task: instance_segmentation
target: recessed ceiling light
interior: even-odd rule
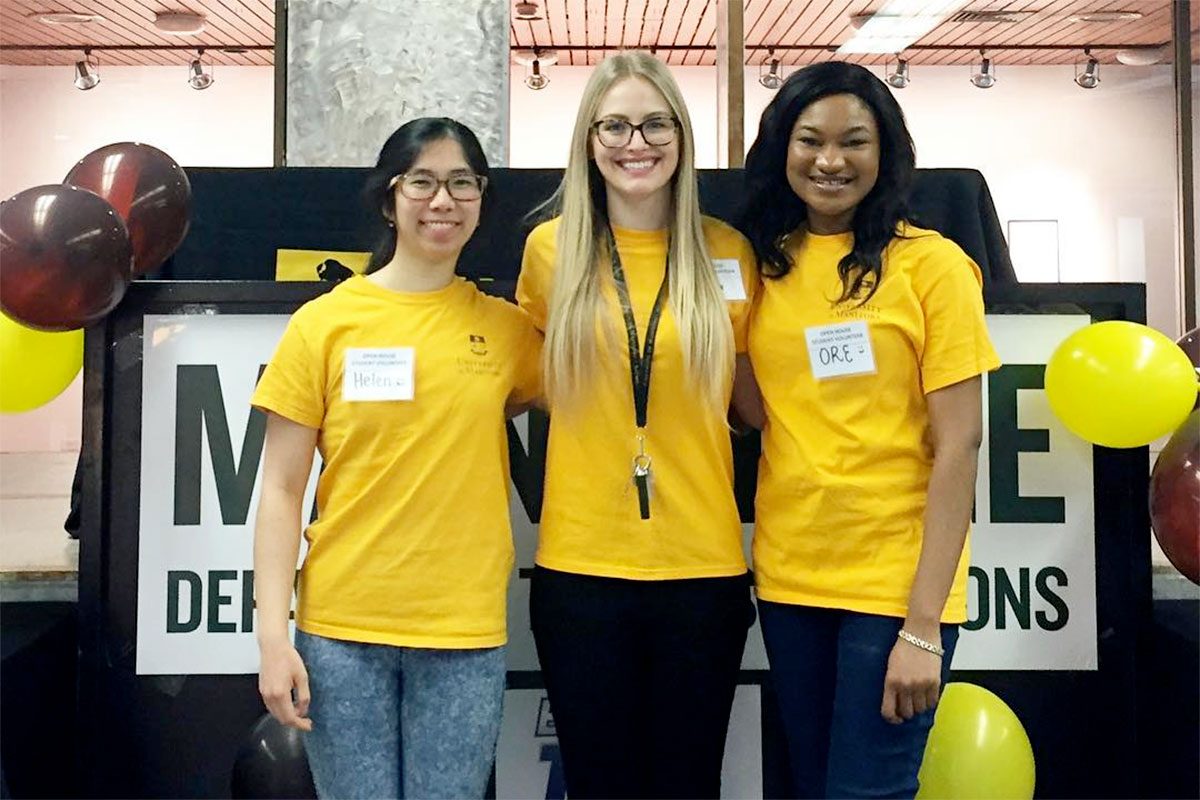
[[[1163,46],[1149,46],[1130,48],[1118,50],[1115,55],[1116,59],[1124,65],[1137,66],[1147,66],[1159,63],[1167,57],[1167,46]]]
[[[1091,12],[1075,15],[1068,17],[1069,21],[1079,23],[1079,22],[1090,23],[1111,23],[1137,20],[1143,18],[1143,13],[1139,11],[1124,10],[1126,11],[1103,11]]]
[[[160,12],[155,15],[154,27],[159,31],[168,35],[191,35],[201,33],[205,26],[205,20],[203,16],[192,12],[183,11],[179,12]]]
[[[45,24],[54,25],[80,25],[104,21],[104,17],[98,14],[62,12],[48,12],[44,13],[34,13],[27,16]]]

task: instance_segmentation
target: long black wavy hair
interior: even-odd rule
[[[421,117],[408,122],[397,129],[383,145],[376,164],[369,172],[363,190],[363,198],[370,213],[377,214],[381,229],[364,274],[373,273],[390,262],[395,252],[397,232],[393,226],[395,215],[395,197],[390,183],[392,179],[410,169],[428,144],[449,138],[460,145],[469,167],[478,175],[486,177],[490,174],[486,156],[477,137],[468,127],[453,119],[445,117]],[[488,205],[488,194],[486,190],[481,200],[481,217]]]
[[[857,207],[852,220],[853,250],[837,264],[843,291],[838,303],[859,298],[866,287],[865,302],[874,294],[882,274],[882,253],[896,233],[898,223],[908,219],[907,200],[915,165],[915,149],[901,109],[887,86],[866,68],[843,62],[831,61],[810,65],[791,74],[762,114],[757,138],[748,154],[745,165],[746,199],[740,218],[740,225],[755,249],[763,276],[771,278],[784,277],[794,265],[785,248],[786,236],[807,221],[807,208],[787,181],[786,164],[793,128],[798,117],[809,105],[830,95],[854,94],[867,105],[874,117],[880,136],[879,172],[875,185]]]

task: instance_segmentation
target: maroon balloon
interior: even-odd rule
[[[181,167],[165,153],[149,145],[126,142],[108,145],[90,153],[78,162],[66,177],[64,183],[90,190],[107,200],[124,220],[129,231],[134,255],[133,272],[139,274],[155,269],[164,263],[182,242],[188,230],[191,207],[190,183]]]
[[[1177,340],[1177,344],[1181,347],[1188,356],[1193,366],[1200,369],[1200,326],[1189,331]]]
[[[102,318],[120,301],[131,278],[132,249],[124,221],[104,199],[83,189],[56,184],[29,188],[0,204],[0,310],[17,321],[34,328],[51,331],[62,331],[85,327]]]
[[[1182,426],[1171,438],[1159,456],[1152,472],[1150,486],[1150,506],[1151,520],[1155,534],[1164,552],[1175,567],[1193,582],[1200,584],[1200,411],[1193,411]]]

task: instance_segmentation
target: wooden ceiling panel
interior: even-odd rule
[[[273,61],[274,23],[274,0],[45,0],[0,0],[0,64],[69,65],[80,58],[80,46],[93,46],[93,55],[102,64],[138,66],[185,64],[198,48],[204,48],[206,61],[219,65],[270,65]],[[205,29],[198,35],[174,36],[163,33],[154,27],[155,14],[169,11],[191,11],[205,16]],[[35,15],[54,11],[99,14],[103,20],[79,25],[51,25],[37,20]],[[222,52],[224,48],[238,46],[259,48],[244,53]],[[12,49],[22,47],[59,49]]]
[[[80,46],[91,45],[102,65],[185,64],[191,49],[205,47],[205,58],[219,65],[270,65],[273,61],[275,0],[0,0],[0,64],[70,65],[81,57]],[[1019,23],[945,21],[904,54],[911,64],[965,65],[978,60],[977,48],[983,46],[998,65],[1067,64],[1082,60],[1082,47],[1091,45],[1100,63],[1114,63],[1117,45],[1158,45],[1171,42],[1171,0],[970,0],[961,9],[970,12],[1035,11]],[[718,0],[538,0],[544,18],[534,21],[511,20],[510,45],[515,48],[558,48],[560,64],[597,64],[606,54],[620,48],[662,48],[658,54],[671,65],[714,65]],[[766,46],[778,46],[776,56],[788,67],[825,59],[853,34],[852,15],[878,11],[886,0],[743,0],[747,64],[756,67],[767,60]],[[189,10],[206,16],[206,30],[195,36],[169,36],[153,27],[155,12]],[[101,14],[103,21],[81,25],[48,25],[33,18],[37,13],[63,9]],[[1081,24],[1068,19],[1077,13],[1134,10],[1144,15],[1136,21]],[[1190,23],[1193,41],[1200,33],[1200,0],[1193,0]],[[876,65],[888,62],[888,56],[866,54],[848,57],[859,63]],[[256,48],[244,53],[226,53],[221,49],[241,45]],[[1200,51],[1193,45],[1193,61],[1200,64]],[[135,47],[141,49],[109,50],[105,47]]]
[[[716,26],[718,15],[718,0],[707,0],[703,11],[692,34],[690,41],[691,46],[701,46],[707,49],[698,49],[684,54],[684,64],[690,66],[716,66]]]

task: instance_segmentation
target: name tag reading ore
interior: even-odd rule
[[[813,376],[819,380],[837,377],[876,373],[876,368],[867,321],[854,321],[806,328],[805,333]]]
[[[367,401],[410,400],[414,399],[414,373],[415,353],[412,347],[391,348],[349,348],[345,350],[342,398],[346,401]]]
[[[745,290],[739,261],[735,259],[714,259],[715,273],[722,290],[724,297],[727,301],[744,301],[748,299]]]

